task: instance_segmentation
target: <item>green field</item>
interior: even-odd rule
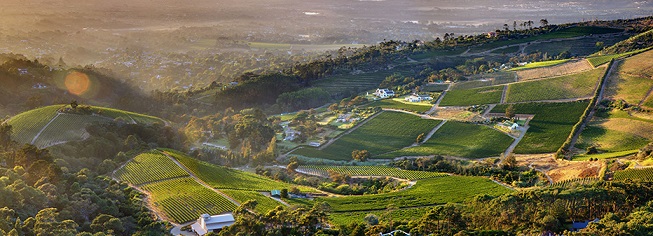
[[[391,112],[385,111],[366,123],[349,134],[343,136],[322,150],[318,150],[314,148],[301,148],[291,154],[293,154],[311,157],[338,160],[351,160],[351,154],[353,150],[368,150],[372,156],[374,156],[402,148],[413,144],[419,134],[429,132],[442,121],[437,120],[425,119],[414,115],[397,112]]]
[[[286,183],[272,180],[255,174],[232,169],[203,162],[171,150],[166,150],[163,152],[176,159],[203,181],[214,188],[221,189],[249,190],[254,191],[269,191],[275,189],[281,189],[285,188],[290,189],[293,185]],[[310,190],[310,188],[300,187],[301,191]]]
[[[190,178],[181,178],[163,181],[145,185],[140,188],[150,193],[152,205],[160,210],[174,222],[182,223],[198,219],[201,214],[209,214],[213,215],[233,211],[237,206],[221,195],[197,183],[194,179]]]
[[[528,69],[532,69],[536,68],[552,66],[561,64],[569,61],[571,59],[564,59],[560,60],[556,60],[537,62],[527,64],[524,66],[516,67],[509,70],[513,71],[524,70]]]
[[[388,158],[407,156],[418,156],[441,155],[471,158],[481,158],[485,157],[498,156],[507,149],[514,140],[510,137],[501,132],[485,126],[452,121],[448,121],[428,140],[419,146],[399,150],[382,155],[381,157]]]
[[[596,146],[598,150],[605,152],[618,152],[636,150],[644,146],[650,142],[650,140],[630,133],[608,129],[596,126],[589,126],[584,129],[576,143],[576,147],[582,149],[592,146]]]
[[[601,68],[572,75],[534,81],[510,84],[508,87],[506,102],[511,103],[520,102],[564,99],[575,98],[590,97],[594,94],[597,83],[602,77],[604,75],[606,68]]]
[[[377,107],[395,109],[410,111],[419,113],[423,113],[430,110],[433,105],[429,102],[408,102],[401,98],[396,98],[392,99],[384,99],[372,102],[364,107]]]
[[[134,185],[141,185],[146,183],[187,176],[190,175],[166,156],[158,152],[147,152],[139,155],[135,157],[124,166],[115,172],[115,177],[123,181],[129,182]]]
[[[13,117],[6,122],[12,126],[12,139],[20,143],[32,143],[32,141],[38,132],[54,118],[57,114],[58,109],[62,107],[62,105],[52,105],[54,106],[49,106],[35,109],[21,113]]]
[[[497,71],[499,72],[488,73],[473,75],[469,76],[469,81],[461,82],[455,84],[452,88],[454,90],[459,90],[476,88],[483,87],[492,86],[516,82],[516,73],[512,71]]]
[[[433,207],[419,207],[417,208],[411,208],[399,209],[393,210],[388,216],[388,211],[385,210],[367,211],[339,212],[330,214],[330,220],[332,224],[339,225],[348,225],[353,222],[361,223],[364,222],[364,217],[369,214],[376,215],[380,220],[385,221],[389,221],[390,217],[394,221],[404,221],[415,220],[420,218],[429,210]]]
[[[323,201],[329,203],[334,213],[358,211],[365,211],[382,210],[386,209],[389,204],[394,204],[397,208],[412,207],[419,207],[436,205],[448,203],[461,203],[472,198],[477,195],[484,194],[495,196],[510,192],[510,190],[483,177],[457,176],[448,176],[443,177],[420,180],[412,187],[403,191],[395,192],[384,194],[356,196],[319,198],[318,201]]]
[[[329,176],[328,172],[329,170],[352,176],[387,176],[404,179],[413,180],[447,176],[443,173],[420,171],[403,170],[398,168],[385,166],[343,166],[312,165],[308,166],[301,166],[296,169],[304,173],[308,173],[315,175],[327,177]]]
[[[633,180],[638,180],[650,182],[653,181],[653,168],[645,168],[643,169],[628,169],[620,171],[616,171],[613,178],[614,180],[623,181],[628,179]]]
[[[283,206],[281,203],[266,196],[258,192],[253,191],[239,190],[224,190],[220,190],[242,204],[243,203],[249,200],[256,200],[258,204],[254,210],[262,214],[264,214],[273,209],[279,206]]]
[[[48,147],[60,143],[64,143],[68,141],[72,141],[83,140],[88,134],[86,131],[86,125],[94,123],[105,123],[108,121],[106,117],[71,114],[62,113],[57,116],[43,131],[35,141],[34,145],[40,148]]]
[[[470,89],[454,89],[447,92],[445,96],[442,100],[439,106],[468,106],[472,105],[493,104],[500,102],[503,91],[503,86],[494,86],[490,87],[485,87]]]
[[[610,60],[620,58],[631,56],[631,55],[643,52],[652,49],[650,48],[644,48],[646,49],[641,49],[629,52],[627,52],[619,54],[614,54],[598,56],[593,56],[586,59],[595,67],[599,66],[606,63],[610,62]]]
[[[565,142],[573,127],[578,121],[589,104],[588,100],[583,102],[557,103],[533,103],[515,104],[516,114],[531,114],[536,116],[529,122],[529,128],[526,134],[516,148],[514,152],[518,154],[551,153],[556,151]],[[497,113],[505,113],[506,105],[498,105],[490,112]]]

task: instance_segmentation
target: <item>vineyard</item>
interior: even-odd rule
[[[396,112],[391,112],[385,111],[355,130],[351,133],[343,136],[322,150],[318,150],[314,148],[301,148],[291,154],[336,160],[351,160],[351,154],[353,150],[368,150],[372,156],[377,155],[395,150],[408,146],[414,143],[418,135],[422,133],[428,133],[441,122],[440,120],[424,119],[415,115]]]
[[[163,152],[176,159],[203,181],[215,188],[220,189],[235,189],[242,190],[265,191],[269,191],[273,189],[280,189],[285,188],[290,189],[293,185],[286,183],[276,181],[259,176],[255,174],[241,171],[215,165],[197,160],[172,150],[167,150]],[[310,188],[304,187],[298,187],[303,191],[311,191]]]
[[[93,109],[97,109],[102,116],[106,116],[113,119],[120,117],[126,121],[133,121],[139,124],[145,124],[162,123],[166,123],[160,118],[146,115],[127,111],[109,108],[101,107],[93,107]]]
[[[8,120],[8,124],[12,126],[12,139],[20,143],[31,143],[35,136],[40,132],[42,128],[50,122],[57,114],[57,112],[61,105],[53,105],[28,111],[17,115]]]
[[[507,102],[511,103],[518,102],[550,100],[589,97],[594,94],[597,83],[601,78],[605,72],[606,68],[601,68],[581,73],[548,79],[519,83],[510,84],[508,87],[507,96]]]
[[[600,151],[611,152],[618,152],[639,149],[649,143],[649,140],[643,137],[631,133],[607,129],[602,127],[598,124],[590,123],[591,125],[586,127],[582,132],[576,144],[576,148],[585,149],[591,146],[597,147]]]
[[[258,204],[254,210],[259,213],[264,214],[273,209],[277,207],[282,205],[281,203],[266,196],[258,192],[253,191],[239,190],[220,190],[242,204],[243,203],[249,200],[256,200]]]
[[[329,76],[328,78],[316,81],[314,87],[324,88],[327,91],[332,94],[342,93],[345,91],[349,91],[362,92],[366,90],[377,88],[378,85],[387,77],[394,74],[399,74],[403,76],[411,76],[416,73],[411,71],[410,67],[399,66],[390,70],[383,70],[369,73],[349,74],[344,74]]]
[[[160,210],[173,221],[179,223],[189,222],[198,218],[202,214],[209,214],[213,215],[233,211],[237,206],[218,193],[206,188],[199,184],[193,179],[189,177],[169,180],[145,185],[140,188],[150,193],[152,200],[152,205]]]
[[[150,152],[141,154],[135,157],[123,167],[117,170],[115,174],[116,178],[130,183],[134,185],[141,185],[146,183],[180,177],[188,176],[190,175],[166,156],[157,152]]]
[[[653,85],[653,80],[650,79],[653,77],[653,62],[647,59],[653,56],[653,51],[649,51],[615,63],[618,63],[618,71],[610,75],[606,88],[606,95],[617,100],[622,99],[631,104],[637,104],[644,99],[645,99],[648,92]]]
[[[448,177],[435,178],[420,180],[412,187],[402,191],[384,194],[353,196],[330,198],[319,198],[318,201],[323,201],[329,203],[333,213],[357,211],[361,211],[384,210],[389,204],[393,204],[399,207],[411,207],[430,206],[448,203],[460,203],[479,195],[485,194],[493,196],[497,196],[512,191],[483,177],[455,176],[446,176]]]
[[[468,106],[472,105],[493,104],[500,102],[503,91],[503,86],[495,86],[491,87],[485,87],[470,89],[455,89],[456,87],[452,90],[447,92],[445,97],[441,100],[440,106]]]
[[[531,69],[539,68],[544,67],[548,67],[557,65],[568,62],[570,60],[568,59],[564,59],[560,60],[556,60],[537,62],[529,63],[523,66],[515,67],[509,70],[513,71],[517,71]]]
[[[85,129],[87,125],[94,123],[102,123],[108,121],[104,117],[61,113],[47,126],[35,141],[34,145],[40,148],[43,148],[70,141],[83,140],[89,136]]]
[[[567,75],[575,74],[586,71],[592,70],[594,68],[585,60],[579,60],[556,65],[545,67],[535,68],[537,69],[520,70],[516,72],[519,79],[519,81],[524,81],[537,79],[544,78],[555,77]]]
[[[402,169],[385,166],[321,166],[312,165],[308,166],[301,166],[296,169],[299,172],[325,177],[329,176],[328,170],[352,176],[387,176],[404,179],[413,180],[447,176],[448,174],[433,172],[402,170]]]
[[[398,209],[391,211],[382,210],[368,211],[339,212],[330,214],[330,222],[336,225],[347,225],[353,222],[364,223],[364,217],[369,214],[373,214],[383,219],[389,217],[396,221],[402,220],[406,221],[418,219],[422,217],[429,210],[433,207],[418,207],[416,208],[412,208]]]
[[[418,156],[443,155],[470,158],[481,158],[485,157],[498,156],[507,149],[514,140],[510,137],[501,132],[482,125],[476,125],[453,121],[450,121],[445,124],[428,140],[424,143],[418,146],[406,148],[379,156],[385,158],[390,158],[406,156]]]
[[[419,113],[423,113],[430,110],[433,105],[429,102],[407,102],[402,99],[404,98],[396,98],[392,99],[384,99],[372,102],[365,107],[376,107],[396,109],[409,111]],[[433,98],[437,100],[437,97]]]
[[[497,71],[497,72],[482,74],[478,74],[469,76],[469,81],[455,83],[452,88],[455,90],[462,90],[483,87],[493,86],[516,82],[516,73],[511,71]]]
[[[600,179],[597,177],[587,177],[583,178],[577,178],[565,180],[554,183],[550,185],[550,187],[561,188],[568,188],[574,185],[585,185],[594,183],[599,181]]]
[[[581,102],[559,103],[531,103],[515,104],[514,106],[517,114],[531,114],[535,117],[528,122],[530,127],[524,137],[515,149],[515,153],[520,154],[547,153],[555,152],[566,140],[570,133],[573,127],[579,120],[584,111],[590,103],[586,101]],[[497,113],[504,113],[507,105],[498,105],[490,112]]]
[[[628,179],[633,180],[638,180],[650,182],[653,181],[653,168],[647,168],[643,169],[628,169],[614,172],[613,180],[623,181]]]
[[[592,66],[596,67],[604,64],[609,62],[613,59],[616,59],[626,57],[643,52],[651,49],[649,48],[644,48],[646,49],[641,49],[633,51],[623,53],[619,54],[615,54],[599,56],[596,56],[588,58],[587,59]]]

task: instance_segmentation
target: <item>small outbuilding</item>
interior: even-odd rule
[[[271,190],[270,193],[272,197],[280,198],[281,196],[281,191],[279,190],[274,189],[276,190]]]
[[[197,234],[201,236],[206,234],[210,232],[217,232],[226,227],[231,225],[235,223],[235,219],[231,213],[225,213],[227,214],[216,215],[202,214],[196,223],[192,224],[191,227]]]

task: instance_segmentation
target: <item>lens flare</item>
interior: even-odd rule
[[[72,94],[77,95],[81,95],[88,91],[88,90],[90,86],[90,81],[89,77],[85,74],[81,72],[76,72],[69,73],[65,78],[65,79],[64,83],[68,91]]]

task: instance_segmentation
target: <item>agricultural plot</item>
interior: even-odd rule
[[[493,86],[491,87],[485,87],[470,89],[461,89],[463,90],[455,89],[447,92],[445,96],[441,101],[440,106],[467,106],[474,105],[493,104],[501,102],[501,97],[503,93],[503,86]]]
[[[575,74],[582,72],[587,71],[594,69],[586,60],[577,60],[555,65],[551,65],[544,67],[538,66],[540,65],[553,64],[558,61],[536,63],[532,63],[534,67],[540,67],[533,69],[527,69],[516,71],[519,81],[524,81],[545,78],[561,76]]]
[[[283,205],[281,203],[266,196],[258,192],[253,191],[239,190],[222,190],[220,191],[228,195],[237,201],[243,203],[249,200],[256,200],[258,204],[257,205],[254,210],[261,214],[265,214],[269,211]]]
[[[606,68],[600,68],[572,75],[548,79],[527,82],[510,84],[508,88],[506,101],[509,103],[533,101],[551,100],[590,97],[593,96],[598,82],[601,79],[605,72]]]
[[[20,143],[31,143],[35,136],[40,132],[42,128],[50,122],[57,114],[58,109],[62,107],[61,105],[52,105],[54,106],[49,106],[31,110],[17,115],[8,120],[8,124],[12,126],[12,139]]]
[[[397,168],[385,166],[321,166],[312,165],[308,166],[301,166],[297,168],[297,171],[314,175],[329,177],[328,171],[334,171],[342,174],[346,174],[352,176],[388,176],[402,179],[415,180],[447,176],[447,174],[434,172],[404,170]]]
[[[189,176],[190,175],[166,156],[157,152],[147,152],[139,155],[135,157],[123,167],[115,172],[115,177],[123,181],[129,182],[134,185],[141,185],[147,183],[181,177]]]
[[[343,136],[322,150],[318,150],[314,148],[305,148],[299,149],[291,154],[301,155],[309,157],[322,158],[336,160],[351,160],[351,154],[353,150],[368,150],[373,157],[377,155],[399,149],[413,144],[419,134],[429,132],[442,121],[437,120],[425,119],[414,115],[396,112],[391,112],[385,111],[355,130],[351,133]]]
[[[509,70],[513,71],[517,71],[545,67],[553,66],[568,62],[570,60],[568,59],[564,59],[560,60],[556,60],[546,61],[539,62],[529,63],[523,66],[515,67]]]
[[[379,156],[385,158],[390,158],[406,156],[418,156],[441,155],[471,158],[481,158],[485,157],[498,156],[508,148],[514,139],[503,133],[486,126],[470,124],[454,121],[450,121],[445,124],[428,140],[424,143],[418,146],[406,148]]]
[[[644,99],[644,105],[650,107],[651,96],[646,97],[649,91],[653,86],[653,63],[650,59],[653,55],[653,51],[648,51],[616,63],[620,63],[617,66],[617,71],[612,73],[607,84],[606,91],[606,96],[610,97],[616,100],[624,100],[630,104],[638,104]]]
[[[614,172],[613,180],[622,181],[630,179],[631,180],[639,180],[649,182],[653,181],[653,168],[646,168],[642,169],[628,169]]]
[[[585,185],[597,182],[599,181],[599,177],[587,177],[583,178],[579,178],[569,179],[554,183],[550,185],[550,187],[565,188],[569,188],[570,186],[577,185]]]
[[[599,42],[603,42],[604,46],[610,46],[616,43],[628,38],[628,36],[621,36],[609,37],[605,36],[600,38],[585,38],[574,40],[569,40],[554,42],[540,43],[528,45],[525,49],[525,53],[529,54],[537,52],[546,53],[550,56],[558,55],[564,52],[569,52],[570,55],[580,57],[589,55],[596,52],[601,48],[597,48],[596,43]]]
[[[352,223],[352,222],[363,223],[366,215],[371,214],[376,215],[380,219],[386,221],[390,218],[395,221],[406,221],[415,220],[420,218],[429,211],[433,207],[420,207],[416,208],[397,209],[390,212],[385,210],[365,211],[342,212],[334,213],[330,213],[330,222],[336,225],[348,225]]]
[[[425,92],[441,92],[448,89],[449,88],[449,84],[427,84],[423,86],[422,86],[421,90]]]
[[[461,82],[455,84],[452,88],[454,90],[460,90],[492,86],[505,84],[509,83],[516,82],[516,73],[512,71],[499,71],[491,73],[472,75],[468,77],[469,81]]]
[[[340,197],[320,198],[316,200],[327,202],[331,207],[333,213],[361,211],[385,210],[389,204],[394,204],[397,208],[430,206],[448,203],[460,203],[470,199],[480,194],[484,194],[496,196],[510,192],[510,190],[483,177],[457,176],[446,176],[448,177],[435,178],[420,180],[412,187],[403,191],[382,194]]]
[[[596,67],[604,64],[609,62],[613,59],[616,59],[626,57],[643,52],[644,52],[651,49],[652,48],[644,48],[646,49],[641,49],[629,52],[627,52],[619,54],[614,54],[608,55],[596,56],[588,58],[587,59],[592,66]]]
[[[650,142],[649,139],[626,132],[607,129],[599,126],[592,125],[583,130],[576,144],[576,148],[585,149],[588,147],[595,146],[599,150],[603,152],[619,152],[632,150],[636,150],[644,146]]]
[[[589,104],[588,100],[583,102],[557,103],[526,103],[514,105],[517,114],[531,114],[535,117],[529,121],[529,130],[513,152],[520,154],[549,153],[555,152],[566,140],[570,133],[573,127],[578,121]],[[490,112],[497,113],[505,113],[506,105],[498,105]]]
[[[101,115],[114,119],[119,117],[128,122],[131,121],[135,122],[139,124],[146,124],[161,123],[165,123],[161,118],[127,111],[115,109],[102,107],[92,107],[98,110]]]
[[[392,99],[384,99],[372,102],[364,107],[377,107],[395,109],[410,111],[419,113],[423,113],[431,109],[431,107],[434,105],[429,102],[409,102],[405,101],[401,98],[396,98]]]
[[[94,116],[71,114],[62,113],[57,116],[43,131],[35,141],[34,145],[40,148],[43,148],[70,141],[74,141],[83,140],[89,136],[85,129],[87,125],[95,123],[103,123],[108,122],[106,118],[98,116]]]
[[[200,161],[174,151],[168,150],[163,152],[176,159],[203,181],[215,188],[220,189],[250,190],[253,191],[269,191],[273,189],[291,188],[293,185],[268,179],[255,174],[232,169]],[[310,191],[310,188],[304,188],[300,187],[300,190],[304,191],[306,190]]]
[[[417,72],[413,72],[409,67],[398,66],[392,70],[386,70],[368,73],[352,74],[344,74],[329,76],[328,78],[316,81],[313,87],[323,88],[331,94],[338,94],[346,91],[351,92],[356,92],[356,93],[375,88],[388,76],[397,73],[403,76],[412,76]]]
[[[169,218],[173,221],[179,223],[189,222],[198,218],[202,214],[209,214],[213,215],[233,211],[237,206],[221,195],[199,184],[193,178],[186,178],[174,179],[145,185],[140,188],[150,193],[153,205],[160,210]]]

